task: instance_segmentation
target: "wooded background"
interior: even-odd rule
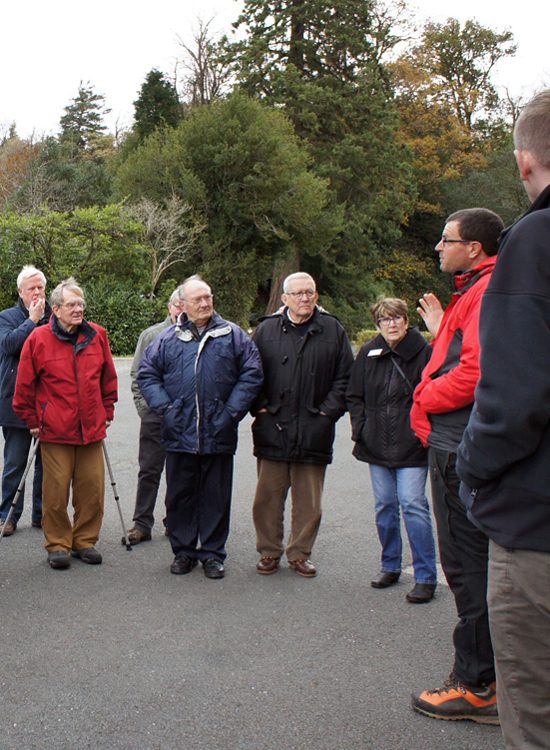
[[[462,207],[484,206],[498,212],[508,224],[528,206],[513,160],[511,132],[522,103],[495,87],[490,76],[499,60],[516,52],[512,33],[483,27],[473,20],[460,24],[455,18],[414,28],[406,3],[350,0],[247,0],[231,35],[213,39],[208,22],[200,22],[192,44],[182,45],[177,77],[151,69],[137,94],[133,127],[127,132],[108,133],[104,121],[108,103],[85,81],[60,116],[59,133],[40,140],[19,138],[15,122],[0,132],[0,309],[16,302],[16,275],[24,263],[34,263],[46,273],[49,289],[66,276],[75,275],[87,291],[89,318],[107,327],[115,354],[131,354],[140,330],[165,316],[168,295],[186,276],[199,272],[212,287],[218,312],[244,326],[279,304],[281,280],[290,272],[304,270],[315,276],[323,306],[336,314],[352,336],[371,325],[369,307],[380,293],[406,298],[414,322],[416,299],[428,289],[448,299],[449,277],[439,273],[435,249],[446,215]]]

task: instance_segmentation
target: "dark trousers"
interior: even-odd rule
[[[17,488],[26,468],[32,440],[30,432],[26,429],[10,427],[3,427],[4,447],[4,465],[2,477],[2,501],[0,505],[0,520],[5,520],[16,493]],[[32,522],[40,523],[42,516],[42,465],[39,447],[35,458],[32,500]],[[23,489],[14,510],[11,519],[16,527],[23,512],[24,494]]]
[[[213,558],[223,561],[226,556],[225,544],[229,533],[230,512],[233,472],[233,455],[213,454],[202,455],[186,453],[166,452],[166,479],[167,483],[166,504],[166,524],[174,554],[184,553],[190,557],[201,560]]]
[[[487,684],[495,680],[494,658],[489,628],[487,598],[488,558],[488,538],[467,519],[466,510],[459,497],[459,480],[455,470],[456,454],[438,449],[429,448],[429,462],[433,509],[437,527],[440,559],[447,581],[454,596],[459,620],[455,628],[453,638],[455,650],[454,675],[461,682],[471,687]]]
[[[161,418],[152,413],[144,416],[141,420],[139,443],[139,468],[135,507],[133,518],[134,526],[140,530],[150,532],[154,524],[154,512],[158,491],[165,462],[165,452],[161,437]]]

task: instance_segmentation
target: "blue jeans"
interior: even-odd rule
[[[435,556],[435,547],[430,514],[425,488],[428,468],[424,466],[393,469],[377,465],[369,464],[372,485],[374,494],[377,531],[382,546],[381,569],[387,572],[400,572],[402,561],[402,543],[400,525],[400,508],[401,508],[411,551],[415,578],[416,583],[435,584],[437,579]]]
[[[3,427],[4,445],[4,465],[2,477],[2,501],[0,505],[0,520],[4,521],[8,514],[19,484],[26,467],[32,441],[32,437],[29,431],[25,429],[9,427]],[[32,510],[32,522],[39,523],[42,517],[42,465],[40,455],[40,448],[36,454],[34,472]],[[23,512],[24,494],[23,490],[14,509],[11,520],[16,527]]]

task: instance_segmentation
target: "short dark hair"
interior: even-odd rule
[[[483,208],[470,208],[457,211],[453,213],[446,219],[446,223],[453,221],[458,222],[461,239],[480,242],[484,252],[488,256],[496,255],[498,248],[498,241],[501,233],[504,228],[504,223],[499,215],[489,209]]]
[[[550,89],[545,89],[537,94],[522,110],[514,126],[514,141],[516,149],[530,151],[543,167],[550,168]]]

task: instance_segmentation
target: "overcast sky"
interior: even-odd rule
[[[154,68],[173,74],[180,51],[178,36],[190,43],[199,16],[205,20],[214,18],[211,28],[216,32],[228,31],[242,4],[239,0],[156,0],[150,4],[127,0],[96,0],[92,3],[79,0],[29,0],[25,3],[6,1],[2,6],[0,46],[0,127],[15,122],[19,136],[55,134],[64,108],[76,94],[80,81],[91,82],[96,92],[104,95],[111,112],[106,119],[110,129],[129,127],[132,122],[134,101],[147,73]],[[514,95],[530,95],[534,90],[550,84],[550,57],[547,52],[550,4],[541,3],[522,14],[520,5],[506,0],[462,0],[458,3],[447,0],[417,0],[410,5],[416,8],[420,19],[429,17],[441,22],[451,15],[463,21],[470,17],[496,30],[512,29],[519,47],[516,57],[500,64],[496,77],[498,84],[508,86]]]

